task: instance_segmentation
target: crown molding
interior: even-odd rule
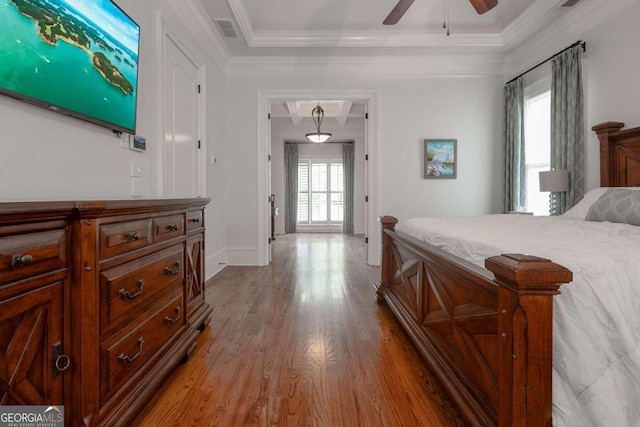
[[[585,0],[572,8],[572,13],[566,14],[550,25],[542,32],[537,33],[535,37],[529,39],[513,50],[509,57],[508,74],[515,75],[539,62],[541,58],[548,57],[564,46],[583,38],[588,31],[632,6],[639,4],[640,0]]]
[[[408,31],[391,33],[384,31],[315,31],[295,32],[264,32],[254,35],[249,46],[254,47],[423,47],[446,46],[472,46],[501,47],[503,44],[500,34],[482,33],[452,33],[449,37],[442,31]]]
[[[202,49],[203,52],[211,58],[223,72],[231,57],[231,55],[221,36],[215,28],[213,23],[209,18],[203,6],[199,1],[179,0],[163,0],[163,4],[182,22],[184,28],[197,40],[202,40],[207,45],[208,49]]]
[[[252,43],[255,36],[254,30],[247,12],[244,6],[240,0],[226,0],[231,10],[233,16],[248,46],[253,47]]]
[[[506,69],[506,59],[504,55],[429,55],[427,56],[373,56],[307,57],[234,57],[230,59],[227,69],[228,74],[242,76],[274,76],[297,75],[303,74],[307,76],[338,76],[356,79],[363,75],[368,78],[391,79],[400,79],[430,76],[464,77],[479,76],[503,76]]]
[[[505,47],[512,47],[540,31],[540,29],[545,27],[551,13],[555,10],[560,8],[560,3],[567,0],[539,0],[534,2],[502,31],[501,36]]]

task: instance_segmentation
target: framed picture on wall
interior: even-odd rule
[[[131,136],[130,141],[130,149],[133,150],[143,152],[146,150],[146,139],[140,136],[135,135],[137,136]]]
[[[424,139],[424,179],[451,179],[456,178],[457,172],[457,139]]]

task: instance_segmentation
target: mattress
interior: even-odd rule
[[[589,221],[564,217],[540,217],[528,215],[489,215],[475,218],[416,218],[400,224],[397,230],[483,267],[486,257],[507,253],[520,253],[547,258],[570,269],[574,275],[573,282],[560,286],[561,294],[554,297],[553,354],[553,426],[640,426],[640,227],[631,225]]]

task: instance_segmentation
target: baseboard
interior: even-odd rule
[[[276,223],[274,227],[274,231],[276,235],[280,235],[285,234],[285,227],[284,223],[280,224],[278,224]]]
[[[234,248],[227,248],[227,261],[228,265],[241,266],[258,266],[258,248],[254,247],[236,247]]]
[[[225,268],[228,263],[227,258],[227,251],[223,248],[209,255],[206,260],[205,271],[206,280],[208,280],[217,274],[223,269]]]
[[[297,233],[343,233],[342,227],[330,226],[315,225],[313,226],[299,226],[295,229]]]
[[[303,229],[306,231],[313,232],[317,231],[320,232],[340,232],[342,231],[341,227],[339,230],[335,229],[327,229],[323,230],[322,228],[316,226],[313,228],[306,228],[303,226],[298,226],[298,230]],[[365,234],[366,227],[364,223],[354,223],[354,234]],[[276,235],[281,235],[285,234],[285,224],[275,224],[274,231]]]

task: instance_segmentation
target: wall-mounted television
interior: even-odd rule
[[[113,2],[108,0],[1,0],[0,8],[0,92],[55,111],[95,123],[115,130],[135,134],[136,116],[138,72],[139,26]]]

